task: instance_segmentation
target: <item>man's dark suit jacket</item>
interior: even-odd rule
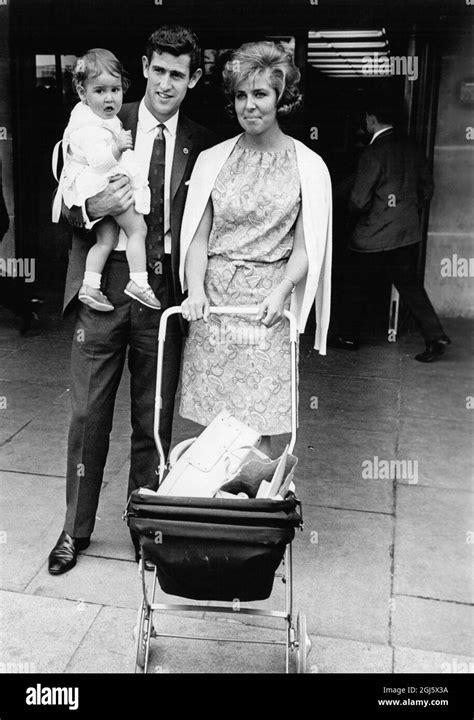
[[[170,187],[170,217],[172,248],[171,257],[175,301],[180,304],[182,295],[179,279],[179,245],[181,225],[189,179],[195,162],[200,152],[216,144],[217,140],[213,133],[187,118],[180,112],[177,129]],[[67,220],[74,228],[66,278],[63,311],[64,315],[70,310],[82,284],[87,253],[95,240],[94,231],[87,232],[84,228],[81,208],[73,208],[67,214]],[[137,130],[139,102],[124,104],[119,115],[125,130],[131,130],[134,143]]]
[[[421,242],[420,213],[422,205],[431,198],[433,191],[433,180],[425,159],[418,152],[410,140],[389,129],[380,134],[371,144],[362,151],[349,201],[349,210],[353,219],[353,230],[349,245],[350,249],[361,252],[374,252],[385,251]]]

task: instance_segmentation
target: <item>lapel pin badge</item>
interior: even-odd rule
[[[189,149],[186,147],[183,148],[183,153],[186,154],[190,153],[189,152]]]

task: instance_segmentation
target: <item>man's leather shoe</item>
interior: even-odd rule
[[[358,350],[358,343],[354,340],[350,338],[345,338],[341,336],[330,338],[327,345],[331,348],[343,349],[347,350],[356,351]]]
[[[49,555],[48,564],[48,569],[50,574],[57,575],[62,574],[67,572],[75,566],[77,561],[77,554],[88,547],[90,543],[90,537],[82,538],[74,538],[63,530],[55,546]]]
[[[447,336],[443,335],[438,339],[432,342],[426,344],[425,350],[414,357],[417,361],[426,363],[435,361],[441,357],[445,352],[448,346],[451,345],[451,341]]]

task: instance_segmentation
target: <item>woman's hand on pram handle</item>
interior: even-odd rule
[[[285,302],[289,294],[286,291],[286,287],[281,290],[279,286],[269,294],[259,306],[259,311],[255,319],[262,322],[265,326],[270,327],[281,321],[283,317],[285,305]]]
[[[202,319],[206,322],[208,321],[209,311],[209,302],[204,290],[196,292],[189,293],[188,298],[183,301],[181,305],[182,314],[184,319],[190,321],[194,321]]]

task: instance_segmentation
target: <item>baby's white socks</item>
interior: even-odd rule
[[[83,283],[95,289],[100,289],[101,285],[101,280],[102,276],[101,273],[94,272],[90,271],[85,271]]]
[[[148,276],[146,271],[144,272],[130,272],[130,280],[131,280],[136,283],[139,287],[147,287],[148,285]]]

